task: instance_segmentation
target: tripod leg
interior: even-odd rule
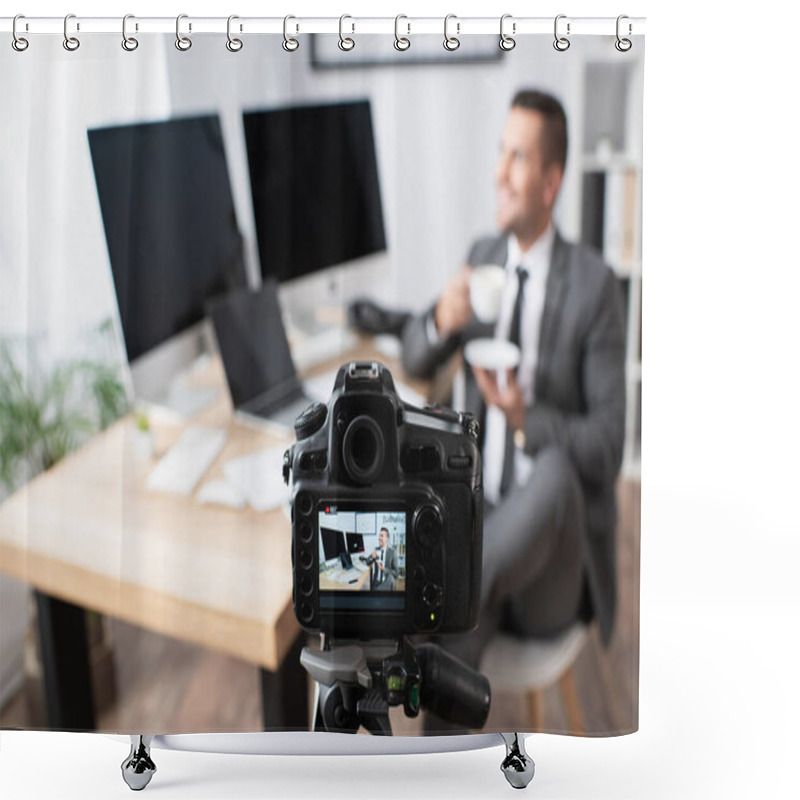
[[[517,733],[502,733],[506,748],[506,756],[501,765],[501,769],[510,785],[515,788],[522,789],[528,785],[534,776],[535,768],[534,762],[525,751],[523,736]]]
[[[131,735],[131,750],[129,756],[121,765],[123,778],[128,786],[135,791],[139,791],[145,788],[149,783],[157,768],[150,756],[150,746],[153,735]]]
[[[312,732],[323,732],[326,730],[322,710],[322,706],[324,701],[321,692],[321,688],[319,683],[315,681],[314,684],[314,716],[312,728]]]

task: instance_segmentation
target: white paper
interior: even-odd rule
[[[290,490],[283,480],[282,470],[285,447],[278,447],[255,452],[247,456],[227,461],[223,468],[227,480],[240,495],[245,498],[248,504],[257,511],[266,511],[287,504],[290,498]]]

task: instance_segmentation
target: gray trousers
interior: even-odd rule
[[[474,668],[478,668],[483,651],[499,630],[525,637],[548,637],[557,634],[575,621],[580,612],[584,579],[582,544],[585,523],[583,495],[577,473],[568,456],[561,448],[547,447],[537,455],[533,472],[525,485],[514,487],[496,506],[485,509],[481,611],[478,629],[467,634],[440,636],[437,641],[444,648]],[[452,727],[429,714],[425,722],[425,732],[452,731]]]

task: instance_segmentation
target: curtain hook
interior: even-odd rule
[[[410,39],[399,36],[399,23],[401,19],[407,19],[406,15],[402,14],[395,17],[395,38],[394,45],[395,49],[402,52],[408,50],[411,45]],[[407,23],[408,32],[410,35],[410,23]]]
[[[297,18],[291,14],[284,17],[283,30],[283,34],[284,40],[282,44],[283,49],[288,52],[295,52],[299,47],[299,43],[298,39],[288,36],[288,26],[289,20],[293,20]],[[299,26],[296,26],[296,32],[299,30]]]
[[[448,32],[449,21],[458,17],[454,14],[449,14],[445,17],[444,24],[444,40],[443,44],[444,48],[451,52],[457,50],[460,46],[460,40],[456,37],[460,32],[460,22],[456,22],[456,36],[450,36]]]
[[[563,52],[570,48],[570,44],[569,38],[559,36],[558,28],[559,20],[568,18],[565,14],[560,14],[555,17],[554,28],[554,32],[555,40],[553,45],[556,50]],[[566,29],[567,37],[570,33],[570,23],[567,22]]]
[[[127,23],[129,19],[134,19],[134,15],[128,14],[123,17],[122,26],[122,41],[121,45],[124,50],[131,52],[137,49],[139,44],[138,40],[134,37],[129,36],[127,33]]]
[[[621,21],[624,19],[629,19],[627,15],[621,15],[617,18],[616,27],[616,37],[615,48],[620,52],[628,52],[632,47],[632,43],[630,39],[626,38],[621,38],[620,32],[621,28]],[[630,22],[628,22],[628,35],[632,34],[632,26]]]
[[[226,48],[232,53],[238,52],[243,48],[243,43],[241,39],[233,37],[231,31],[231,24],[234,19],[239,19],[238,15],[229,15],[227,23],[227,37]]]
[[[350,37],[344,37],[343,32],[343,24],[345,19],[352,19],[351,15],[345,14],[340,17],[339,24],[339,41],[338,46],[343,51],[349,51],[353,49],[355,45],[354,39]],[[352,27],[351,33],[355,33],[355,23],[351,23]]]
[[[192,45],[192,41],[189,37],[181,35],[180,26],[181,20],[188,18],[188,14],[179,14],[176,19],[176,36],[175,47],[181,51],[186,51],[190,49]],[[191,24],[188,29],[191,31]]]
[[[512,19],[512,14],[505,14],[501,16],[500,25],[500,39],[499,46],[501,50],[508,51],[513,50],[516,45],[515,39],[509,36],[504,33],[504,24],[506,19]],[[516,33],[516,23],[512,23],[512,33]]]
[[[79,48],[81,42],[75,37],[69,35],[68,26],[69,19],[73,19],[77,16],[71,13],[65,16],[64,21],[64,35],[63,48],[69,51],[73,52]]]
[[[28,48],[29,44],[28,40],[26,38],[20,37],[17,31],[17,24],[19,19],[25,19],[25,15],[19,14],[13,18],[12,31],[12,46],[15,51],[22,52]]]

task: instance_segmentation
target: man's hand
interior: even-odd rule
[[[468,266],[464,266],[461,271],[449,280],[435,310],[435,321],[437,332],[441,335],[445,336],[462,330],[472,316],[469,292],[469,280],[472,269]]]
[[[496,406],[504,413],[509,427],[513,430],[521,429],[524,425],[526,407],[524,398],[514,370],[509,368],[506,372],[506,379],[505,388],[500,388],[497,379],[497,372],[473,366],[472,369],[479,387],[487,406]]]

